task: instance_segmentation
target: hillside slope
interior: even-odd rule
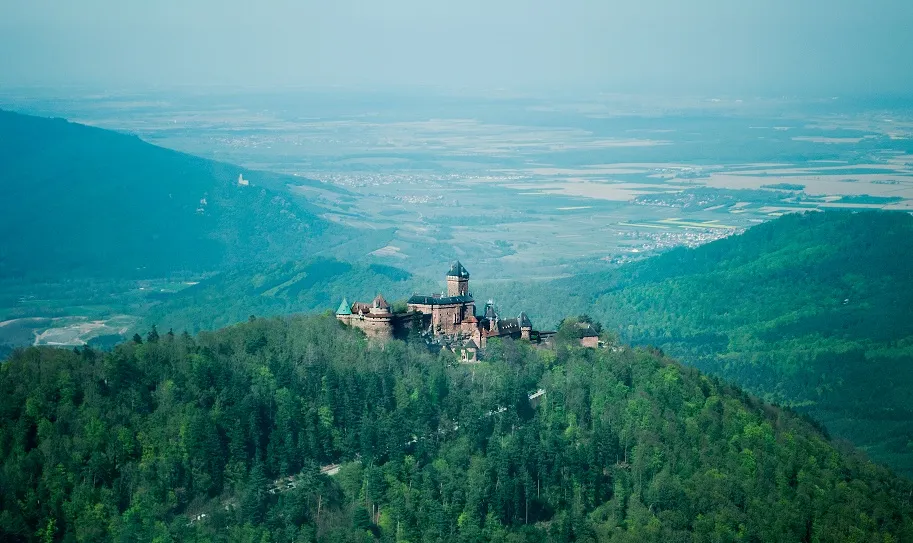
[[[284,194],[280,187],[286,182],[309,183],[297,178],[286,180],[272,174],[255,172],[157,147],[132,136],[68,122],[0,111],[0,229],[7,233],[0,243],[0,278],[30,276],[55,279],[71,276],[115,277],[132,276],[158,276],[175,271],[209,271],[244,262],[293,258],[349,240],[352,233],[319,217],[320,209]],[[238,186],[239,173],[252,183],[248,186]]]
[[[736,383],[769,400],[797,407],[820,419],[835,434],[862,445],[873,457],[913,475],[913,288],[913,217],[905,213],[867,212],[828,212],[802,215],[788,215],[735,236],[691,250],[681,249],[604,274],[578,277],[555,283],[566,305],[582,307],[592,304],[592,313],[633,343],[656,345],[682,361]]]
[[[453,358],[400,342],[371,347],[357,330],[344,328],[332,316],[290,320],[258,320],[196,337],[150,334],[142,344],[124,344],[111,353],[33,348],[18,352],[0,368],[0,535],[4,541],[373,541],[905,541],[913,538],[912,484],[851,453],[840,453],[821,433],[801,419],[646,350],[588,350],[561,344],[557,351],[535,349],[524,343],[491,341],[487,363],[461,367]],[[546,393],[532,406],[527,394],[541,388]]]
[[[160,303],[151,307],[144,319],[148,325],[157,324],[162,327],[182,331],[210,330],[245,320],[252,314],[262,317],[294,313],[322,312],[337,307],[344,297],[351,302],[358,300],[372,300],[379,292],[392,302],[406,298],[424,284],[410,273],[394,267],[374,264],[354,264],[331,259],[319,258],[264,266],[250,267],[223,273],[203,281],[178,293],[163,295]]]

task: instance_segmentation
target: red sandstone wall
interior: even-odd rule
[[[462,279],[452,279],[448,277],[447,281],[448,291],[448,296],[457,296],[464,295],[468,293],[468,280]]]
[[[364,331],[368,337],[385,340],[393,338],[393,327],[390,318],[366,318],[352,317],[349,324]]]
[[[461,327],[463,308],[462,304],[454,306],[434,306],[432,313],[432,326],[436,331],[439,325],[441,331],[446,334],[455,334],[461,332]],[[457,324],[453,324],[456,317]]]
[[[581,346],[585,347],[596,348],[598,347],[598,337],[586,337],[581,339],[580,342]]]

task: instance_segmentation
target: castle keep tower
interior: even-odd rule
[[[468,287],[469,273],[457,259],[452,265],[447,275],[448,296],[464,296],[468,295],[469,291]]]
[[[380,293],[371,303],[358,302],[351,304],[344,298],[335,315],[339,321],[362,330],[369,338],[383,340],[404,336],[404,332],[409,329],[432,336],[428,343],[436,346],[473,345],[472,349],[485,348],[488,338],[507,337],[529,341],[539,342],[544,334],[554,334],[534,331],[530,320],[524,312],[516,318],[501,319],[492,300],[486,304],[484,314],[477,316],[475,312],[475,302],[469,290],[469,273],[459,261],[454,261],[446,275],[447,293],[436,293],[428,295],[413,294],[407,301],[405,312],[395,312]]]

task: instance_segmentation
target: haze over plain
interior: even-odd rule
[[[0,49],[16,53],[0,55],[0,86],[81,85],[111,88],[188,85],[270,87],[291,85],[380,87],[429,86],[482,91],[501,88],[544,91],[607,90],[611,92],[797,94],[902,94],[913,86],[913,71],[907,67],[913,44],[913,3],[902,0],[878,0],[871,2],[814,0],[750,2],[649,0],[641,2],[474,0],[457,3],[413,0],[316,2],[164,1],[143,3],[100,0],[69,2],[4,0],[0,5]]]

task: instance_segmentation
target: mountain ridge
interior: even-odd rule
[[[322,208],[281,191],[285,183],[310,184],[346,197],[344,190],[312,181],[250,170],[193,156],[148,144],[134,136],[56,119],[46,119],[0,110],[0,162],[5,166],[0,175],[0,228],[20,234],[6,239],[0,250],[0,276],[40,275],[44,278],[75,274],[92,276],[137,275],[155,276],[181,270],[210,271],[252,261],[286,259],[294,253],[306,254],[351,240],[355,235],[347,228],[321,218]],[[237,182],[240,175],[254,181],[245,187]]]

